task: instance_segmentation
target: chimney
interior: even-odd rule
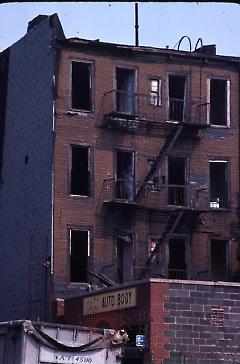
[[[28,32],[32,29],[32,28],[40,23],[47,18],[49,17],[46,15],[39,15],[37,16],[32,20],[28,23],[27,33]]]

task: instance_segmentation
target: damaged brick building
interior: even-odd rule
[[[215,45],[201,46],[192,52],[141,46],[129,46],[75,38],[66,39],[56,14],[49,16],[39,16],[29,23],[27,35],[1,53],[0,125],[1,163],[0,213],[2,303],[0,319],[38,318],[49,319],[51,302],[58,298],[64,299],[112,284],[124,284],[150,278],[204,281],[238,281],[239,256],[239,58],[216,55]]]

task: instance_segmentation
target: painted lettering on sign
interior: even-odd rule
[[[83,314],[85,315],[92,314],[96,313],[122,309],[136,306],[136,287],[127,289],[124,290],[116,291],[109,293],[101,294],[88,297],[85,297],[83,301]]]
[[[55,363],[92,363],[93,361],[94,360],[90,357],[84,356],[86,357],[75,355],[61,355],[55,354]]]

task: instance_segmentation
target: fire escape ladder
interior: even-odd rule
[[[168,215],[165,223],[161,237],[153,251],[150,254],[146,262],[144,267],[140,273],[139,278],[140,279],[144,276],[147,271],[151,270],[151,266],[158,254],[159,254],[160,246],[164,241],[166,237],[166,235],[169,235],[174,234],[184,214],[184,210],[171,210]]]
[[[162,163],[165,156],[170,153],[170,152],[181,133],[183,128],[183,125],[178,125],[175,132],[170,136],[172,137],[167,138],[154,163],[151,167],[147,174],[145,175],[144,179],[139,188],[136,194],[135,199],[137,200],[142,196],[144,192],[144,188],[149,181],[151,181],[151,179],[153,175],[156,170],[161,164]]]

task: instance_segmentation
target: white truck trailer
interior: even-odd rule
[[[110,364],[121,363],[122,351],[122,347],[124,339],[124,334],[113,330],[93,329],[74,326],[34,322],[23,320],[19,321],[12,321],[0,323],[0,364],[50,364],[54,363],[71,364],[80,363],[103,364]]]

